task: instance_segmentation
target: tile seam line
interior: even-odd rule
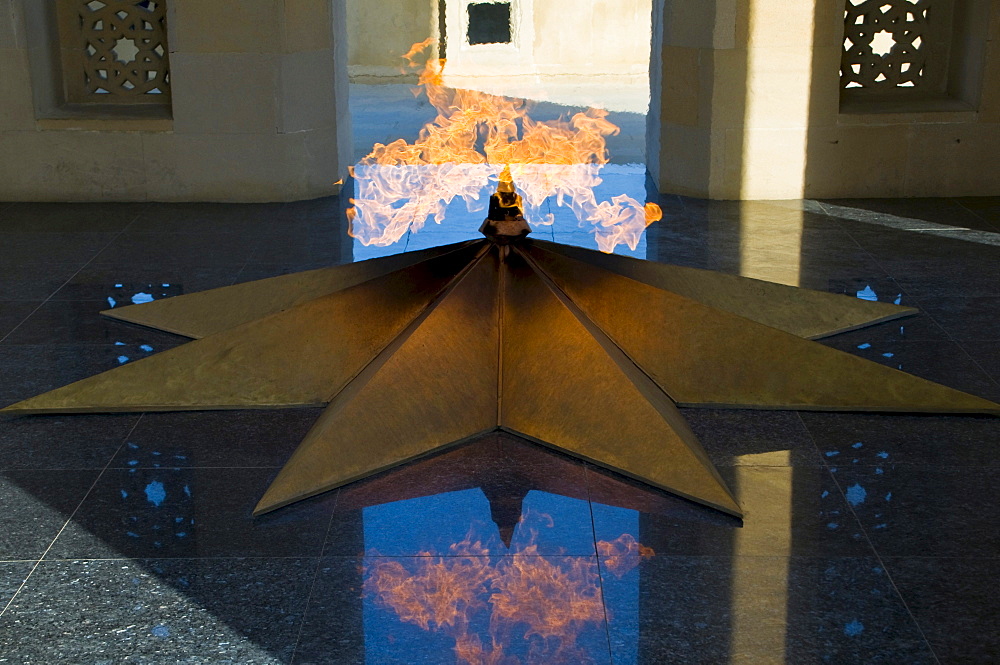
[[[115,234],[103,247],[93,254],[90,259],[79,268],[68,278],[54,290],[18,324],[0,339],[0,344],[4,343],[13,334],[30,318],[37,312],[60,291],[90,265],[109,247],[122,236],[129,227],[138,219],[139,215],[135,213],[129,223]]]
[[[583,469],[587,496],[588,510],[590,517],[595,558],[597,567],[597,576],[599,588],[601,595],[602,610],[604,618],[604,630],[610,664],[614,665],[615,661],[610,632],[610,622],[604,585],[604,568],[597,545],[596,523],[594,515],[592,498],[590,488],[590,466],[585,463]]]
[[[978,212],[970,208],[963,203],[956,197],[953,197],[948,199],[978,219],[994,227],[998,227],[996,224]],[[996,230],[1000,231],[1000,229]]]
[[[97,475],[90,486],[42,554],[36,561],[15,592],[0,612],[0,617],[4,616],[25,587],[40,565],[44,561],[59,538],[73,519],[99,482],[113,459],[124,446],[142,419],[141,415],[122,439],[117,450],[111,456],[107,464]]]
[[[297,654],[301,641],[313,596],[314,596],[325,552],[339,504],[341,489],[338,487],[323,541],[320,546],[308,594],[302,607],[302,611],[296,636],[289,658],[289,665],[294,665],[297,658]]]
[[[830,471],[830,466],[823,460],[828,474],[833,481],[865,540],[878,563],[914,625],[934,660],[939,665],[943,664],[937,652],[928,639],[924,630],[911,609],[885,564],[881,553],[874,545],[866,528],[858,516],[854,507],[848,499],[843,487],[836,474]],[[799,420],[805,428],[817,450],[819,450],[819,446],[800,415]]]

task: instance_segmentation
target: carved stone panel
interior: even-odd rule
[[[67,103],[168,104],[170,97],[170,81],[164,0],[58,0],[63,71]]]
[[[928,41],[929,23],[937,16],[932,16],[932,0],[847,0],[845,15],[845,38],[841,72],[841,83],[844,88],[874,88],[917,87],[924,83],[928,53]]]

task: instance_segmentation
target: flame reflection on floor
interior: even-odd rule
[[[399,621],[448,636],[454,643],[453,648],[457,663],[472,665],[514,665],[522,663],[588,663],[588,649],[578,642],[582,631],[602,628],[607,617],[601,587],[599,567],[620,579],[638,565],[643,557],[653,556],[653,550],[638,543],[632,534],[625,533],[613,541],[598,541],[599,558],[578,556],[540,555],[535,541],[538,533],[533,531],[529,543],[504,556],[497,556],[470,532],[461,542],[452,544],[444,554],[430,552],[405,560],[373,556],[366,559],[365,592],[379,607],[392,613]],[[547,515],[527,515],[535,521],[552,521]]]
[[[655,203],[643,204],[627,194],[616,194],[607,201],[599,201],[593,191],[602,182],[601,169],[608,161],[605,136],[617,133],[619,128],[607,120],[607,111],[590,108],[569,118],[546,122],[532,120],[525,100],[496,96],[476,91],[448,88],[442,82],[445,61],[429,58],[422,70],[418,82],[439,115],[424,127],[412,145],[401,138],[386,145],[379,144],[351,171],[355,181],[355,196],[348,211],[351,235],[365,245],[385,246],[398,242],[408,231],[421,229],[429,218],[442,223],[448,204],[460,197],[471,212],[486,211],[487,200],[482,191],[493,188],[503,167],[509,165],[516,186],[525,203],[525,216],[534,227],[553,224],[555,214],[544,211],[550,202],[570,208],[581,226],[590,229],[601,251],[610,252],[620,243],[634,249],[647,225],[661,218],[662,213]],[[432,44],[430,40],[415,45],[405,57],[413,68],[416,56]]]

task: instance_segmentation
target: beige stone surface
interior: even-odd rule
[[[813,32],[813,46],[818,47],[833,47],[842,48],[844,37],[844,0],[815,0],[815,24]]]
[[[287,54],[280,57],[280,103],[278,131],[282,133],[296,132],[314,129],[335,127],[338,121],[335,113],[336,103],[334,91],[335,73],[333,53],[329,50]]]
[[[971,196],[1000,191],[998,180],[1000,169],[1000,124],[929,124],[913,127],[907,157],[907,170],[904,196]]]
[[[662,190],[676,193],[687,194],[701,190],[710,179],[712,167],[710,162],[711,135],[708,130],[664,123],[660,135],[661,144],[660,165],[660,179],[669,188]]]
[[[275,133],[278,120],[278,94],[280,77],[281,55],[266,53],[176,53],[171,56],[173,99],[174,129],[179,133],[265,133]]]
[[[792,46],[772,46],[749,49],[748,54],[748,67],[746,87],[746,112],[743,125],[754,128],[803,128],[808,126],[812,83],[812,51]]]
[[[143,200],[145,194],[146,178],[142,153],[142,134],[115,132],[10,131],[0,133],[0,181],[0,200],[81,201]]]
[[[333,48],[333,21],[330,0],[284,0],[284,9],[283,52],[288,53],[329,49]]]
[[[345,162],[337,158],[340,145],[337,130],[328,128],[301,132],[295,136],[302,142],[292,144],[304,171],[304,176],[300,185],[304,194],[295,198],[314,198],[338,193],[340,188],[339,182],[346,174]]]
[[[910,127],[902,123],[878,126],[842,127],[821,127],[811,129],[809,133],[804,188],[804,196],[812,198],[832,198],[842,196],[846,182],[851,184],[850,197],[896,197],[904,195],[907,154],[910,143]]]
[[[663,15],[664,27],[664,43],[675,46],[724,49],[736,48],[737,0],[719,0],[715,2],[691,2],[687,0],[665,0]]]
[[[749,11],[748,43],[751,48],[784,46],[789,47],[800,46],[811,47],[813,43],[816,17],[816,0],[797,0],[793,2],[784,2],[780,0],[753,0],[745,5]]]
[[[159,201],[220,201],[278,201],[293,197],[304,198],[304,170],[294,147],[302,141],[295,135],[238,135],[143,134],[142,149],[146,156],[146,170],[156,176],[149,179],[148,199]]]
[[[26,48],[23,19],[21,8],[21,0],[0,0],[0,50],[20,48]]]
[[[171,52],[216,53],[276,53],[282,49],[282,8],[284,3],[279,0],[171,0],[167,7],[170,11],[168,28]]]
[[[842,46],[838,44],[833,46],[818,46],[813,49],[811,80],[811,88],[809,108],[809,126],[832,126],[842,121],[840,110],[840,90],[839,69],[841,58]]]
[[[986,62],[984,67],[983,78],[984,83],[980,101],[980,121],[990,123],[1000,123],[1000,84],[996,84],[1000,81],[1000,38],[988,44],[986,52]],[[1000,23],[1000,12],[998,12],[997,23]]]
[[[733,127],[742,127],[745,121],[748,78],[747,66],[748,62],[747,51],[734,49],[702,51],[701,90],[706,92],[702,97],[701,117],[707,119],[710,127],[720,131]]]
[[[803,127],[775,128],[747,127],[742,132],[734,131],[727,132],[727,167],[725,171],[724,190],[727,194],[726,198],[737,198],[742,196],[732,196],[729,192],[754,192],[753,199],[789,199],[802,197],[806,157],[807,129]],[[742,155],[737,162],[736,156],[741,150]]]
[[[662,50],[662,115],[662,121],[680,125],[697,126],[699,122],[700,77],[699,48],[666,46]]]
[[[26,51],[18,49],[0,49],[0,132],[12,130],[34,130],[34,113],[32,101],[31,84]]]

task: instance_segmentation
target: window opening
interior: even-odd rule
[[[511,18],[511,3],[474,3],[467,6],[468,16],[468,41],[469,45],[486,44],[508,44],[512,41]]]
[[[974,110],[979,103],[986,36],[985,31],[989,16],[989,0],[844,0],[844,38],[840,71],[841,110],[848,112],[904,112]]]

